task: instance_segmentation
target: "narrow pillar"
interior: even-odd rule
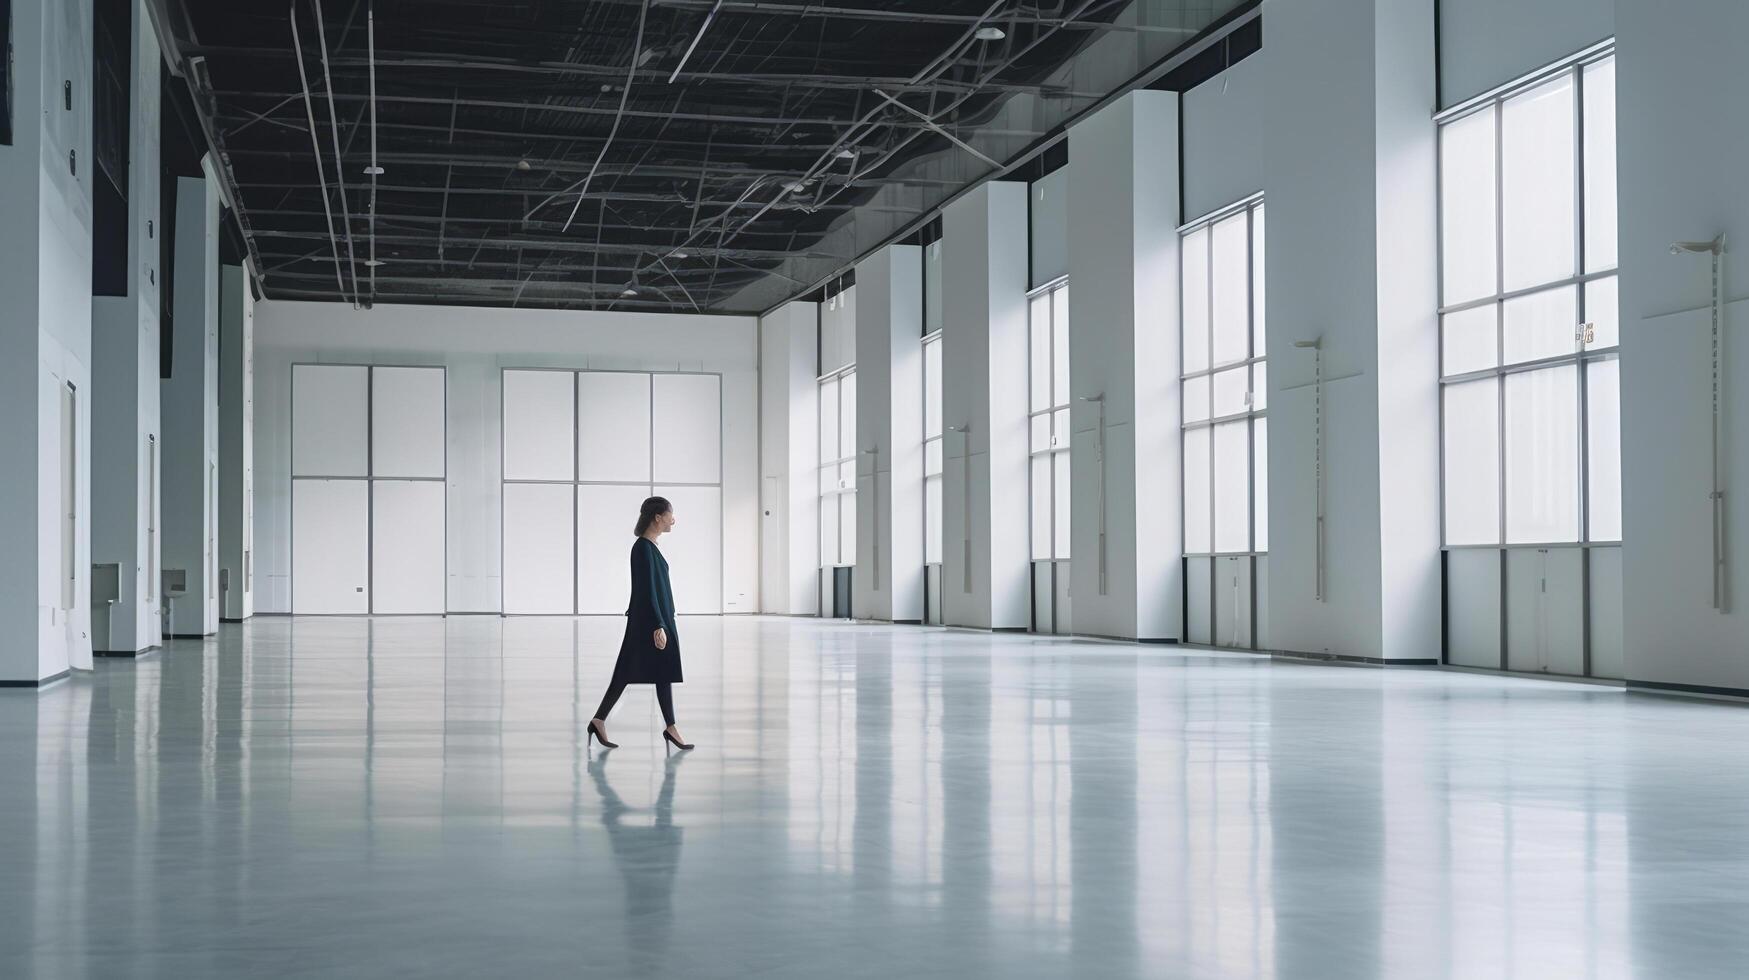
[[[816,383],[819,304],[795,300],[760,318],[761,570],[760,609],[767,614],[814,615],[819,607],[818,479],[818,412]]]
[[[253,568],[253,515],[254,493],[253,454],[254,387],[253,383],[254,301],[245,267],[228,265],[220,269],[219,516],[219,564],[220,618],[237,623],[254,615]]]
[[[91,8],[89,0],[16,0],[12,5],[12,142],[0,148],[0,213],[6,216],[7,259],[0,266],[0,465],[0,586],[0,684],[34,686],[91,666],[89,508],[92,223]]]
[[[1441,648],[1436,173],[1433,1],[1381,4],[1368,0],[1272,7],[1264,27],[1271,98],[1265,103],[1269,394],[1270,545],[1268,607],[1270,635],[1286,650],[1391,663],[1437,663]],[[1321,539],[1317,506],[1325,501]]]
[[[859,452],[857,514],[857,566],[853,581],[853,613],[859,619],[921,623],[924,597],[923,565],[922,352],[922,249],[914,245],[888,245],[857,267],[856,345],[857,383],[857,448]]]
[[[160,359],[159,320],[160,298],[160,133],[161,55],[144,0],[134,0],[131,29],[131,100],[127,189],[127,254],[125,288],[119,295],[95,296],[92,302],[93,363],[92,566],[114,576],[115,603],[93,608],[93,640],[97,653],[130,657],[160,645],[158,571],[160,439],[159,433]]]
[[[162,381],[161,406],[164,441],[162,562],[170,583],[165,587],[170,612],[164,627],[165,635],[201,637],[217,632],[219,613],[217,561],[218,513],[218,281],[217,230],[219,203],[210,161],[203,161],[204,177],[177,177],[171,375]]]
[[[943,335],[944,415],[944,617],[948,625],[1023,631],[1029,623],[1028,407],[1027,370],[1027,187],[1021,183],[997,181],[979,186],[948,206],[943,215],[944,330]]]
[[[1179,292],[1178,95],[1168,92],[1140,91],[1130,93],[1071,129],[1068,200],[1070,364],[1073,421],[1071,495],[1073,620],[1077,633],[1149,640],[1181,639],[1183,582],[1181,502]]]

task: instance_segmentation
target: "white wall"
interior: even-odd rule
[[[1029,287],[1036,287],[1063,277],[1070,272],[1068,236],[1069,205],[1068,186],[1073,160],[1072,156],[1070,163],[1032,182],[1028,190],[1030,253]]]
[[[944,417],[944,613],[947,624],[983,628],[1024,629],[1030,621],[1029,517],[1026,492],[1028,475],[1027,384],[1027,184],[997,181],[984,184],[949,205],[943,216],[944,327],[943,337]]]
[[[761,612],[786,615],[814,615],[819,608],[818,539],[818,391],[815,376],[820,315],[819,304],[797,300],[760,318],[760,386]]]
[[[888,245],[858,266],[856,447],[875,452],[858,458],[857,535],[856,569],[853,578],[853,611],[856,618],[921,622],[923,609],[922,320],[922,249],[913,245]]]
[[[1440,100],[1442,107],[1455,105],[1613,35],[1617,0],[1441,0],[1439,7]]]
[[[164,569],[186,571],[186,594],[168,599],[172,620],[168,628],[174,635],[199,636],[217,632],[219,616],[216,579],[217,503],[213,477],[218,461],[218,194],[209,161],[203,160],[204,178],[177,177],[175,244],[176,253],[171,377],[161,382],[161,409],[163,438],[162,497],[162,560]]]
[[[1749,304],[1749,264],[1749,125],[1744,124],[1749,82],[1743,59],[1744,38],[1749,37],[1749,6],[1735,0],[1692,0],[1679,4],[1621,0],[1616,4],[1622,345],[1624,562],[1626,674],[1630,681],[1749,690],[1749,480]],[[1673,240],[1707,240],[1721,231],[1730,236],[1724,283],[1733,304],[1726,313],[1727,486],[1731,612],[1723,615],[1711,610],[1710,427],[1710,266],[1702,255],[1672,256],[1666,251]]]
[[[723,374],[724,612],[757,612],[759,599],[759,493],[757,347],[755,318],[384,305],[365,312],[340,304],[264,300],[256,306],[255,577],[257,612],[281,613],[290,611],[290,365],[319,362],[391,365],[441,365],[447,369],[448,529],[448,610],[453,613],[501,612],[501,373],[505,368],[544,367],[609,370],[698,371]]]
[[[1179,639],[1182,607],[1179,302],[1177,181],[1178,99],[1173,93],[1148,91],[1129,94],[1069,130],[1073,164],[1068,188],[1070,367],[1073,402],[1072,479],[1072,558],[1074,630],[1078,633],[1144,639]],[[1104,497],[1106,521],[1103,577],[1100,550],[1100,497]],[[1099,444],[1102,412],[1104,448]]]
[[[159,619],[148,587],[149,547],[155,547],[146,510],[152,500],[147,440],[157,438],[159,422],[159,289],[157,281],[160,186],[159,172],[161,61],[156,34],[147,17],[145,0],[135,0],[133,14],[133,93],[130,134],[127,296],[93,297],[92,562],[119,564],[120,600],[108,614],[108,636],[103,635],[102,616],[93,615],[96,649],[127,653],[151,649],[159,644]]]
[[[91,338],[91,117],[88,84],[75,85],[71,110],[62,105],[61,80],[91,78],[91,6],[89,0],[24,0],[13,4],[14,144],[0,148],[0,213],[6,214],[6,251],[0,265],[0,299],[8,316],[0,334],[0,358],[5,364],[0,403],[0,460],[8,464],[0,483],[0,553],[15,556],[0,573],[0,682],[31,683],[91,664],[89,605]],[[60,422],[58,392],[70,381],[79,391],[78,456],[74,497],[77,518],[72,609],[62,609]],[[77,176],[68,165],[74,154],[81,163]],[[35,563],[17,557],[36,554]]]
[[[1225,71],[1182,94],[1182,155],[1184,220],[1196,218],[1263,190],[1264,143],[1263,118],[1268,80],[1264,63],[1270,51],[1265,48],[1228,67]]]
[[[1268,194],[1267,347],[1270,363],[1269,515],[1271,528],[1267,617],[1274,646],[1300,652],[1383,660],[1436,660],[1440,646],[1436,305],[1431,5],[1378,5],[1369,0],[1332,0],[1323,4],[1273,4],[1265,21],[1265,185]],[[1322,400],[1325,519],[1325,598],[1318,596],[1313,356],[1294,342],[1322,338],[1325,385]]]
[[[242,266],[224,266],[221,271],[220,294],[220,428],[219,547],[218,566],[222,571],[221,618],[240,621],[254,615],[254,599],[249,574],[253,544],[253,340],[254,302],[246,271]]]

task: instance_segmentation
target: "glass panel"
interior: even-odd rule
[[[942,346],[940,340],[924,343],[925,381],[925,436],[941,436],[943,432],[943,389],[941,368]]]
[[[1495,110],[1491,107],[1442,126],[1440,136],[1442,304],[1451,305],[1496,293],[1496,233]]]
[[[840,458],[856,456],[856,374],[852,372],[843,375],[840,384],[840,439],[838,449]]]
[[[1054,475],[1053,495],[1054,511],[1054,558],[1066,559],[1071,557],[1070,544],[1072,533],[1070,500],[1071,502],[1071,453],[1058,453],[1053,457]]]
[[[1184,524],[1185,554],[1208,554],[1211,548],[1210,477],[1210,429],[1206,427],[1184,431],[1183,436]]]
[[[1499,543],[1499,422],[1498,379],[1489,378],[1442,387],[1444,409],[1443,448],[1445,541],[1449,545],[1493,544]]]
[[[1250,451],[1247,420],[1239,420],[1214,426],[1214,547],[1217,552],[1241,552],[1249,550],[1250,508]]]
[[[1578,325],[1575,288],[1569,286],[1507,300],[1503,305],[1505,322],[1503,342],[1505,362],[1509,364],[1572,353],[1577,350]]]
[[[1585,271],[1599,271],[1615,267],[1617,263],[1617,189],[1615,59],[1611,58],[1585,67],[1583,81],[1584,123]]]
[[[1183,371],[1189,374],[1209,368],[1209,309],[1208,262],[1209,230],[1204,226],[1185,236],[1182,245]]]
[[[856,493],[846,493],[839,496],[840,508],[840,522],[841,548],[839,562],[845,565],[853,565],[856,560],[857,535],[856,508]]]
[[[943,481],[940,476],[928,478],[925,485],[926,537],[926,563],[939,563],[943,561],[943,520],[942,516],[943,500]]]
[[[1618,346],[1620,342],[1618,278],[1610,277],[1604,279],[1594,280],[1585,284],[1585,314],[1587,322],[1591,325],[1590,336],[1585,348],[1595,350]]]
[[[819,461],[826,462],[839,458],[837,439],[839,431],[838,411],[839,407],[838,381],[834,379],[819,384]]]
[[[1030,396],[1029,409],[1035,411],[1050,408],[1050,304],[1048,295],[1039,295],[1030,301],[1030,352],[1029,357],[1030,375],[1029,388]]]
[[[1253,436],[1254,510],[1255,532],[1253,551],[1264,552],[1268,550],[1269,531],[1268,508],[1268,418],[1258,418],[1253,421]]]
[[[853,458],[838,464],[840,489],[853,490],[857,487],[857,477],[856,468],[858,463],[857,459]]]
[[[1031,458],[1030,491],[1031,535],[1031,558],[1036,559],[1050,558],[1049,551],[1052,543],[1051,472],[1051,456],[1043,455]]]
[[[839,544],[839,510],[837,498],[833,496],[822,497],[820,511],[820,563],[823,568],[838,564]]]
[[[1183,421],[1187,423],[1202,421],[1210,418],[1210,377],[1205,375],[1183,381]]]
[[[1621,486],[1620,400],[1619,361],[1612,358],[1587,365],[1587,445],[1588,483],[1590,494],[1588,517],[1590,541],[1618,541],[1622,539]]]
[[[1047,451],[1050,447],[1050,415],[1045,413],[1030,416],[1030,429],[1029,452],[1040,452]]]
[[[929,476],[940,475],[943,471],[943,441],[939,439],[932,439],[925,443],[925,474]]]
[[[1250,337],[1247,214],[1241,213],[1215,223],[1213,231],[1213,278],[1212,282],[1213,364],[1221,366],[1248,358]]]
[[[942,329],[943,319],[941,243],[939,240],[929,244],[925,249],[924,288],[925,292],[924,333],[931,333]]]
[[[1575,117],[1573,76],[1565,74],[1504,102],[1502,126],[1502,197],[1504,290],[1511,291],[1571,276],[1575,270]]]
[[[1213,416],[1218,417],[1246,412],[1245,395],[1249,389],[1248,369],[1243,367],[1213,374]]]
[[[1566,365],[1506,376],[1506,427],[1505,466],[1507,543],[1575,542],[1579,532],[1579,443],[1577,367]]]
[[[1455,375],[1497,366],[1497,351],[1499,340],[1497,330],[1498,305],[1491,303],[1485,306],[1442,316],[1442,375]]]
[[[1264,356],[1266,352],[1265,323],[1266,300],[1265,277],[1266,260],[1265,241],[1265,207],[1260,203],[1252,211],[1252,281],[1253,305],[1252,318],[1253,322],[1252,357]]]
[[[1072,409],[1064,408],[1053,413],[1053,428],[1054,446],[1059,449],[1071,446],[1072,424],[1071,413]]]
[[[1054,339],[1053,358],[1053,387],[1052,391],[1053,405],[1067,405],[1070,400],[1070,353],[1068,297],[1068,289],[1066,284],[1052,293],[1052,307]]]

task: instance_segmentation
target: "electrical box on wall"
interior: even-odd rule
[[[180,597],[187,593],[187,574],[185,569],[165,569],[162,573],[162,584],[163,594],[172,598]]]

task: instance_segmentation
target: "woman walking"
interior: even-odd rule
[[[652,496],[643,502],[635,531],[637,536],[631,551],[631,599],[628,607],[626,631],[610,683],[589,726],[590,736],[607,748],[616,748],[618,744],[608,740],[604,722],[628,684],[654,684],[666,726],[663,735],[665,741],[679,749],[695,748],[682,740],[676,726],[672,697],[672,685],[683,680],[668,564],[655,541],[674,527],[676,521],[669,500]]]

